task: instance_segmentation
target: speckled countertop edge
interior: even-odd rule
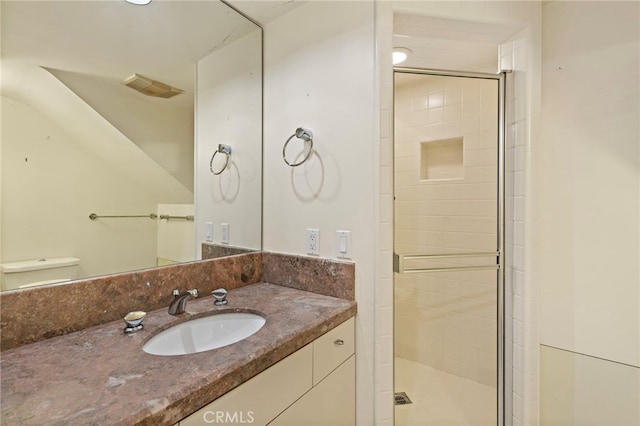
[[[210,296],[188,301],[186,314],[176,317],[168,315],[165,308],[150,312],[144,322],[145,329],[129,336],[123,333],[124,322],[117,321],[2,352],[0,357],[1,385],[1,421],[3,425],[31,424],[66,425],[171,425],[292,353],[354,315],[356,311],[356,302],[266,283],[258,283],[229,291],[229,305],[214,307]],[[178,322],[223,311],[248,311],[260,313],[268,320],[263,328],[243,341],[221,348],[195,354],[167,357],[150,355],[143,352],[142,347],[152,336]]]

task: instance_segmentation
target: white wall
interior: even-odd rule
[[[336,257],[335,230],[352,230],[352,258],[356,265],[356,298],[358,303],[357,330],[357,424],[373,426],[374,398],[373,390],[374,352],[374,270],[375,266],[374,171],[375,126],[374,115],[374,6],[372,2],[324,1],[306,3],[265,26],[265,58],[264,217],[264,250],[305,255],[305,233],[307,228],[320,228],[320,257]],[[296,168],[287,167],[282,158],[282,146],[300,125],[314,132],[314,154],[308,162]]]
[[[640,132],[638,119],[640,115],[639,24],[639,6],[637,2],[550,2],[543,6],[542,142],[540,169],[541,344],[599,358],[591,367],[606,371],[610,362],[624,363],[630,376],[640,365]],[[625,408],[600,406],[605,414],[607,409],[626,410],[627,418],[637,422],[640,397],[636,386],[634,404]],[[563,388],[547,387],[547,393],[542,395],[543,413],[553,416],[544,406],[552,401]],[[553,354],[541,365],[543,384],[555,370]],[[586,385],[579,378],[581,371],[565,376],[575,387]],[[585,399],[576,393],[574,416],[578,416]],[[607,387],[589,384],[593,392],[606,392]]]
[[[212,53],[197,63],[196,127],[196,204],[197,254],[201,257],[201,244],[205,239],[205,222],[212,222],[214,227],[213,243],[221,243],[221,223],[229,223],[229,245],[257,249],[261,248],[261,234],[262,120],[262,105],[260,96],[262,80],[261,65],[261,31],[257,30]],[[212,174],[210,168],[211,157],[218,148],[218,144],[231,145],[232,151],[227,168],[218,175]],[[218,152],[211,166],[216,173],[224,167],[225,155]]]

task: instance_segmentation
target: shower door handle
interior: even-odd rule
[[[501,269],[501,255],[500,251],[492,251],[490,252],[460,253],[453,254],[413,255],[401,255],[394,252],[393,267],[394,272],[404,274],[434,272],[445,272],[464,271]],[[487,257],[490,256],[495,257],[495,263],[482,265],[456,266],[432,267],[410,267],[406,265],[407,261],[431,260],[463,258],[478,257]]]

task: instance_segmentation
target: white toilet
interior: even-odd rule
[[[78,269],[80,260],[72,257],[64,257],[62,258],[55,258],[32,260],[0,264],[0,278],[3,290],[9,290],[25,288],[67,281],[78,278]]]

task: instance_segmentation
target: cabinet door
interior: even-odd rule
[[[268,426],[355,426],[355,354],[348,359],[329,375],[322,380],[301,398],[273,421]]]
[[[215,424],[264,426],[277,415],[312,387],[312,345],[307,345],[236,388],[232,390],[186,418],[180,421],[180,426],[201,426]]]

